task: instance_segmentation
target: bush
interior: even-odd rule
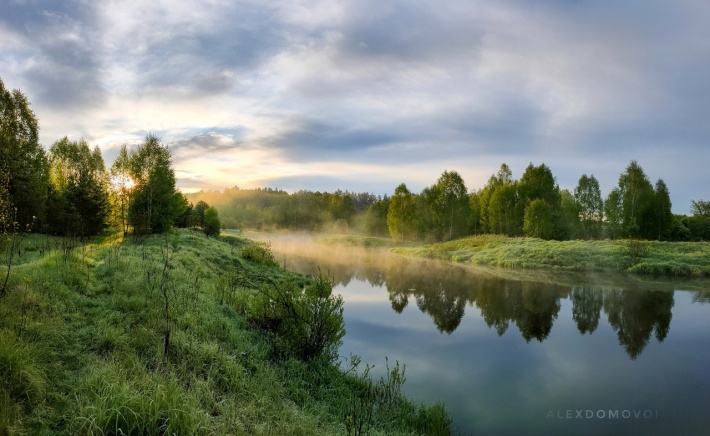
[[[649,248],[647,243],[643,241],[636,239],[628,239],[625,243],[627,252],[629,256],[633,262],[637,262],[648,255]]]
[[[204,233],[208,236],[217,236],[220,234],[221,226],[217,210],[213,207],[208,207],[204,212],[204,222],[203,229]]]
[[[243,248],[241,255],[246,260],[269,266],[277,266],[278,264],[275,259],[273,253],[272,253],[268,244],[258,243],[254,243]]]
[[[294,357],[306,361],[322,357],[329,361],[337,359],[339,347],[345,334],[343,314],[343,301],[340,295],[332,296],[333,281],[320,274],[311,284],[302,290],[292,282],[280,283],[272,283],[270,287],[264,287],[260,290],[261,294],[253,311],[252,322],[261,328],[272,333],[272,348],[276,355],[283,357]]]

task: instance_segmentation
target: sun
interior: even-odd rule
[[[135,187],[136,183],[131,177],[123,175],[115,175],[110,177],[110,182],[111,186],[115,191],[119,191],[123,190],[130,191]]]

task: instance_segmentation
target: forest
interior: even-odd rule
[[[691,201],[692,215],[673,215],[670,194],[664,180],[659,178],[653,186],[639,164],[633,160],[619,177],[618,184],[606,197],[602,196],[598,181],[594,175],[582,174],[574,191],[560,189],[550,168],[544,164],[528,166],[519,180],[514,179],[510,168],[504,163],[481,189],[469,191],[460,174],[455,171],[445,171],[437,181],[417,194],[410,191],[404,182],[397,186],[392,196],[343,191],[327,192],[298,191],[292,194],[282,190],[269,188],[245,189],[234,187],[219,191],[201,191],[185,195],[193,201],[207,201],[218,209],[224,228],[280,229],[314,231],[355,232],[375,236],[388,236],[396,240],[443,241],[471,235],[494,234],[512,236],[526,236],[558,240],[624,238],[670,241],[698,241],[710,239],[710,201]]]

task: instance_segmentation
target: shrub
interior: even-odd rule
[[[293,356],[305,362],[323,356],[326,360],[333,361],[338,357],[338,350],[345,332],[343,314],[343,301],[340,295],[332,296],[333,281],[321,274],[303,290],[291,282],[275,283],[260,289],[261,297],[257,301],[251,321],[259,327],[272,333],[272,346],[275,354],[285,357]]]
[[[221,226],[217,210],[213,207],[208,207],[204,212],[204,222],[203,229],[204,233],[208,236],[217,236],[220,234]]]
[[[628,239],[625,244],[627,252],[630,257],[634,262],[638,262],[642,258],[647,257],[649,249],[647,244],[643,241],[636,239]]]
[[[254,243],[243,248],[241,255],[246,260],[269,266],[276,266],[278,265],[273,254],[270,249],[270,244]]]

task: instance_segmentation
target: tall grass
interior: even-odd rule
[[[296,353],[273,353],[276,342],[246,320],[260,315],[264,287],[285,286],[298,291],[311,287],[309,302],[298,310],[323,309],[317,281],[278,268],[268,248],[238,237],[229,237],[225,243],[188,230],[135,240],[111,233],[71,247],[59,238],[31,235],[24,243],[31,248],[13,268],[6,296],[0,300],[0,434],[348,434],[346,416],[365,381],[318,357],[304,363]],[[397,407],[389,414],[374,412],[370,426],[371,434],[434,434],[427,425],[448,431],[450,426],[446,412],[439,406],[418,406],[397,394]],[[168,355],[163,355],[166,319],[171,333]],[[163,254],[166,246],[171,250],[167,265]]]

